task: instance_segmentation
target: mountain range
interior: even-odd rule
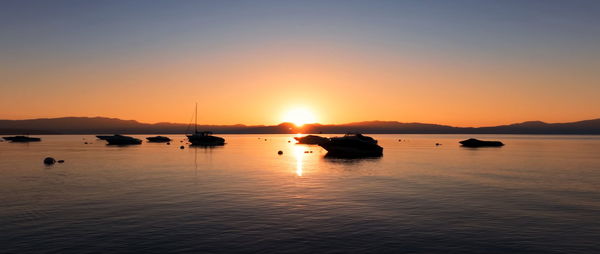
[[[547,123],[539,121],[531,121],[506,125],[483,127],[456,127],[445,125],[421,123],[405,123],[394,121],[370,121],[331,125],[313,124],[307,124],[299,128],[291,123],[282,123],[278,125],[199,125],[197,130],[209,130],[215,133],[226,134],[271,134],[304,133],[325,133],[329,134],[355,132],[377,134],[600,134],[600,119],[596,119],[565,123]],[[27,134],[112,134],[116,133],[125,134],[180,134],[192,132],[194,127],[188,124],[170,123],[157,123],[153,124],[143,123],[133,120],[123,120],[114,118],[96,117],[65,117],[61,118],[46,118],[22,120],[0,120],[0,134],[4,135]]]

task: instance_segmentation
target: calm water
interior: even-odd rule
[[[475,136],[505,141],[506,146],[501,148],[468,149],[459,147],[457,141],[471,136],[457,135],[373,135],[385,149],[383,158],[355,160],[327,159],[322,148],[288,143],[293,135],[225,135],[228,145],[214,149],[192,148],[179,149],[183,136],[172,135],[177,140],[171,145],[146,143],[129,147],[110,147],[90,136],[42,136],[44,142],[27,144],[0,143],[0,252],[11,253],[38,252],[82,253],[89,252],[268,252],[287,253],[342,252],[366,253],[381,252],[406,253],[419,252],[438,253],[600,253],[600,136]],[[41,161],[47,156],[64,159],[65,163],[47,167]]]

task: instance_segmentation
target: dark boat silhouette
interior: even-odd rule
[[[194,132],[193,134],[187,135],[188,141],[194,146],[220,146],[225,144],[225,139],[215,136],[212,135],[212,132],[208,131],[203,131],[199,132],[197,129],[197,102],[196,104],[195,115]]]
[[[30,137],[26,136],[14,136],[10,137],[3,137],[4,140],[14,142],[23,142],[21,143],[28,142],[37,142],[41,141],[41,138]]]
[[[112,135],[114,136],[110,136],[104,137],[104,140],[108,142],[108,145],[134,145],[141,144],[142,140],[135,138],[127,136],[119,135]]]
[[[101,140],[107,140],[105,139],[110,138],[114,136],[122,136],[119,134],[116,134],[112,135],[97,135],[96,137]]]
[[[207,131],[199,132],[196,131],[194,134],[188,135],[187,136],[190,143],[195,146],[216,146],[223,145],[225,144],[225,140],[221,137],[213,136],[211,132]]]
[[[500,147],[505,145],[502,142],[498,141],[484,141],[472,138],[470,139],[465,140],[458,142],[463,145],[461,146],[468,147]]]
[[[316,145],[324,143],[329,141],[329,138],[327,138],[315,135],[306,135],[308,136],[300,137],[294,137],[294,139],[298,141],[298,144],[307,144]]]
[[[153,137],[147,137],[148,142],[158,143],[162,143],[169,142],[172,140],[170,138],[162,136],[155,136]]]
[[[383,155],[383,148],[377,144],[377,140],[367,136],[357,133],[349,133],[342,137],[334,137],[329,139],[329,141],[319,144],[323,148],[328,151],[327,156],[334,157],[378,157]]]

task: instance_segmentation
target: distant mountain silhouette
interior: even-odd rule
[[[394,121],[369,121],[332,125],[308,124],[301,127],[297,127],[291,123],[284,123],[269,126],[261,125],[199,125],[198,130],[209,130],[215,133],[228,134],[273,134],[296,133],[339,133],[356,132],[377,134],[600,134],[600,119],[565,123],[546,123],[538,121],[532,121],[507,125],[488,127],[454,127],[445,125],[418,123],[405,123]],[[128,134],[181,134],[191,131],[190,124],[166,123],[147,124],[132,120],[124,120],[113,118],[96,117],[92,118],[86,117],[65,117],[63,118],[48,118],[24,120],[0,120],[0,134],[4,135],[23,134],[111,134],[115,133]]]

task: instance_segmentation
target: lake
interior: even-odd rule
[[[0,142],[0,253],[48,252],[71,253],[191,252],[214,253],[234,252],[247,253],[508,253],[600,253],[600,136],[468,135],[400,135],[373,135],[384,149],[384,157],[364,159],[330,159],[320,147],[294,144],[293,135],[221,135],[228,141],[224,147],[179,149],[183,135],[166,135],[175,139],[171,145],[146,143],[137,146],[111,147],[89,135],[40,136],[43,142],[24,144]],[[456,142],[470,137],[503,141],[506,145],[500,148],[463,148]],[[48,156],[66,161],[47,167],[41,162]]]

